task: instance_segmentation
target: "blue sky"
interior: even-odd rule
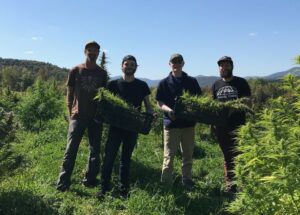
[[[112,76],[121,75],[120,66],[123,56],[130,54],[136,56],[139,66],[136,76],[154,79],[161,79],[169,73],[168,59],[172,53],[182,53],[186,63],[184,69],[190,76],[205,75],[218,75],[217,59],[224,55],[228,55],[233,58],[235,65],[234,74],[240,76],[261,76],[289,69],[295,66],[292,59],[300,53],[300,31],[299,24],[300,0],[294,0],[191,0],[182,1],[176,0],[129,0],[125,1],[117,0],[92,0],[88,1],[54,0],[49,1],[37,0],[18,1],[14,0],[6,1],[0,0],[1,5],[0,10],[0,58],[29,59],[52,63],[61,67],[70,68],[84,61],[83,46],[86,41],[95,40],[101,44],[101,49],[105,50],[109,59],[108,70]]]

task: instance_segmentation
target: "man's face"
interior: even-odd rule
[[[183,60],[182,62],[174,61],[173,62],[169,62],[169,64],[171,68],[172,71],[175,72],[181,72],[184,65],[184,64]]]
[[[225,62],[220,62],[219,68],[220,76],[223,78],[228,78],[232,77],[232,70],[233,70],[232,66],[230,62],[224,61]]]
[[[122,70],[125,74],[129,76],[133,75],[136,71],[137,67],[136,62],[132,60],[127,60],[123,62],[122,66]]]
[[[96,62],[97,59],[99,54],[99,49],[97,47],[93,46],[88,46],[85,50],[85,54],[87,58],[90,62]]]

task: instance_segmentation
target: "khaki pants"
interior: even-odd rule
[[[194,148],[195,134],[195,127],[189,127],[187,128],[172,128],[170,129],[164,128],[164,157],[162,170],[161,181],[164,182],[173,182],[173,163],[179,144],[182,154],[182,180],[187,180],[192,179],[192,157]]]

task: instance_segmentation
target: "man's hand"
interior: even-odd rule
[[[174,111],[172,109],[167,112],[169,117],[172,121],[175,121],[176,119]]]

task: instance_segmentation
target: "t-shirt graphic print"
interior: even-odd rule
[[[89,92],[93,92],[97,90],[98,83],[99,81],[92,76],[82,76],[81,79],[81,88],[86,91]]]
[[[220,88],[217,92],[216,96],[218,100],[222,101],[233,100],[238,98],[238,93],[237,89],[233,86],[224,86]]]

